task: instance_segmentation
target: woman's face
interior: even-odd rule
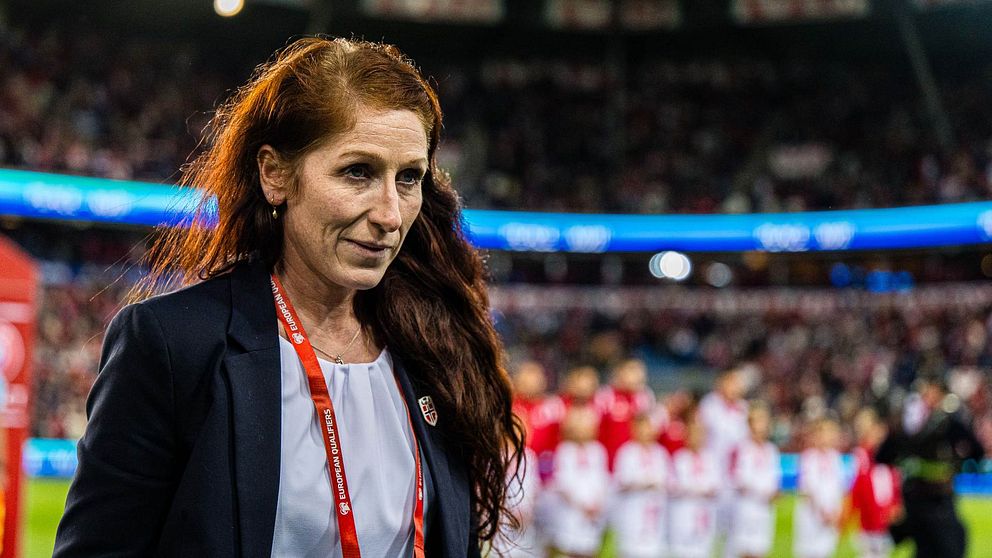
[[[389,265],[397,255],[410,228],[420,212],[422,200],[421,182],[428,168],[428,142],[425,128],[416,114],[407,110],[377,110],[360,106],[353,129],[336,135],[303,157],[298,166],[295,185],[285,179],[287,172],[265,162],[266,146],[259,151],[263,190],[270,202],[278,205],[285,201],[284,224],[284,265],[302,270],[315,280],[354,289],[370,289],[379,283]]]

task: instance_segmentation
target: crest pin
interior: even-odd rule
[[[437,413],[431,397],[429,396],[424,396],[418,400],[422,413],[426,422],[431,426],[435,426],[437,422]]]

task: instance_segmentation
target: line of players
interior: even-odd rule
[[[744,380],[740,367],[720,373],[713,391],[680,417],[668,415],[647,387],[644,363],[629,359],[613,368],[610,384],[600,388],[596,370],[587,366],[568,371],[560,395],[544,396],[545,372],[537,363],[525,362],[516,369],[514,410],[523,420],[528,432],[526,470],[510,483],[510,501],[522,527],[496,543],[506,557],[562,556],[587,557],[597,554],[607,527],[614,532],[618,555],[624,558],[709,558],[719,546],[726,557],[765,557],[771,552],[775,528],[775,502],[780,492],[781,474],[779,450],[768,439],[772,417],[765,404],[743,400]],[[892,545],[887,529],[899,511],[899,478],[892,468],[874,463],[871,456],[886,434],[884,424],[870,410],[863,410],[856,419],[855,478],[853,484],[846,480],[839,451],[840,429],[836,421],[825,417],[810,425],[807,448],[800,454],[798,500],[795,516],[793,554],[800,558],[824,558],[835,555],[841,525],[853,510],[859,515],[861,557],[887,557]]]

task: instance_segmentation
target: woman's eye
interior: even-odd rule
[[[368,168],[364,165],[353,165],[348,167],[344,171],[344,175],[350,178],[361,179],[368,178],[370,175]]]
[[[412,169],[401,172],[399,178],[399,182],[412,185],[419,184],[423,178],[423,174],[419,170]]]

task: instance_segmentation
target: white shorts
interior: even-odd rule
[[[552,544],[551,534],[554,530],[555,509],[560,506],[560,500],[551,490],[542,490],[538,492],[534,510],[534,518],[531,527],[535,532],[534,534],[540,546],[548,546]]]
[[[723,536],[729,536],[733,531],[733,526],[735,519],[736,503],[738,496],[736,492],[730,487],[725,487],[719,491],[715,507],[715,529],[717,534]]]
[[[616,536],[618,555],[622,558],[655,558],[665,555],[667,550],[667,525],[665,496],[656,492],[623,493],[617,498],[612,519],[612,523]]]
[[[710,558],[714,544],[715,534],[715,507],[710,501],[691,498],[678,499],[672,504],[670,517],[671,521],[670,546],[672,556],[676,558]]]
[[[862,532],[859,536],[858,546],[860,551],[861,558],[888,558],[893,548],[893,541],[890,535],[886,532],[874,533]]]
[[[822,521],[822,519],[807,502],[801,501],[796,504],[794,543],[794,551],[797,558],[828,558],[833,556],[838,546],[838,530],[833,526]]]
[[[768,503],[749,498],[740,498],[736,505],[730,542],[733,556],[758,555],[766,555],[770,553],[774,538],[775,516],[773,506]]]
[[[555,547],[562,552],[569,554],[592,555],[597,553],[601,547],[604,528],[604,522],[600,518],[590,519],[580,510],[569,506],[563,505],[555,512],[554,527],[552,538]]]

